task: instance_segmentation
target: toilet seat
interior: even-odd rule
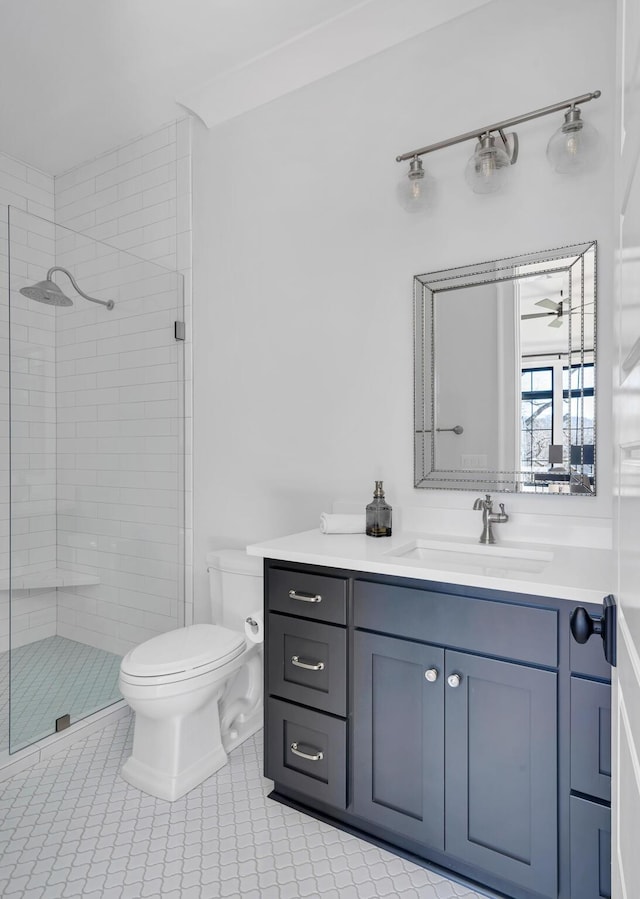
[[[130,683],[141,685],[153,685],[175,682],[201,676],[221,667],[240,656],[246,650],[246,641],[243,634],[217,625],[199,624],[180,628],[152,638],[136,647],[124,656],[121,663],[120,676]]]

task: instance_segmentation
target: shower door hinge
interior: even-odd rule
[[[185,341],[185,321],[174,321],[174,335],[176,340]]]
[[[71,723],[70,714],[66,714],[56,719],[55,724],[55,731],[59,732],[70,727]]]

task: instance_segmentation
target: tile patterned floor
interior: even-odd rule
[[[53,636],[12,650],[10,659],[11,671],[10,737],[12,751],[22,748],[54,732],[56,718],[69,713],[74,722],[120,699],[118,680],[120,656],[59,636]],[[0,721],[7,720],[9,704],[9,652],[0,653]],[[0,736],[0,750],[7,748],[7,735]]]
[[[0,896],[16,899],[211,899],[222,896],[246,899],[434,899],[482,899],[483,895],[266,798],[269,785],[262,777],[262,736],[261,732],[234,751],[227,766],[181,800],[171,803],[146,796],[120,779],[118,771],[130,753],[133,718],[127,717],[0,785]]]

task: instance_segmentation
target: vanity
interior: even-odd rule
[[[511,899],[605,899],[611,895],[611,664],[615,664],[615,603],[607,594],[614,579],[611,552],[602,549],[508,542],[508,513],[494,510],[490,493],[540,494],[543,504],[579,502],[596,495],[596,243],[590,242],[414,276],[414,488],[485,492],[472,506],[484,516],[481,539],[399,532],[386,539],[311,531],[250,546],[247,552],[264,558],[265,624],[265,774],[275,782],[271,797]]]
[[[429,863],[511,899],[593,899],[610,896],[610,669],[598,634],[579,644],[571,635],[570,620],[575,608],[583,607],[582,622],[601,621],[611,562],[608,551],[509,544],[482,546],[469,540],[400,533],[384,540],[311,531],[250,546],[247,552],[265,558],[265,774],[275,782],[271,797],[422,862]]]

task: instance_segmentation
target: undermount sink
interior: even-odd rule
[[[452,539],[422,538],[418,537],[405,544],[388,551],[385,555],[423,565],[430,568],[480,571],[484,572],[500,570],[506,572],[540,572],[554,557],[552,551],[529,548],[515,544],[500,544],[486,545],[466,539]]]

